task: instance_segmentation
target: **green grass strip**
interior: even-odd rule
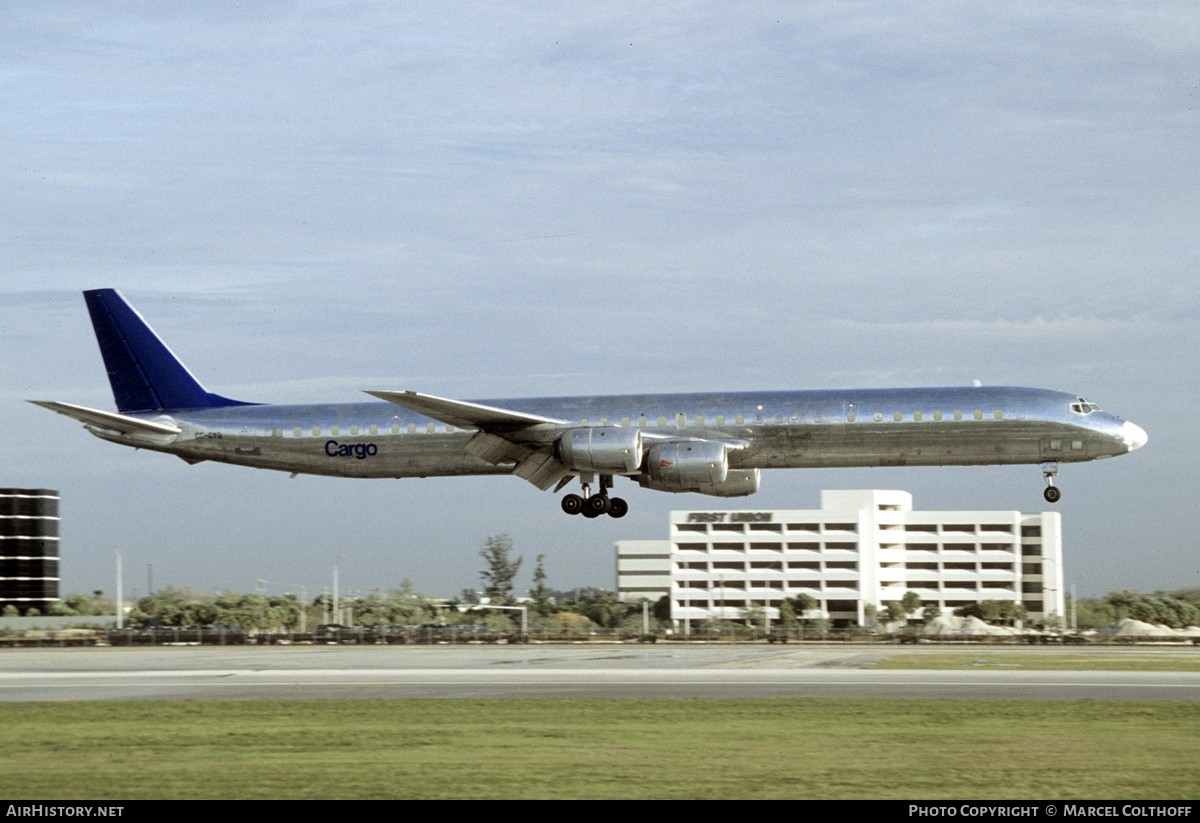
[[[0,786],[8,798],[124,800],[150,798],[679,798],[1200,799],[1200,703],[1129,701],[793,699],[526,699],[84,702],[0,704],[0,736],[5,754]]]

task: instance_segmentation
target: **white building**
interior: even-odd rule
[[[618,592],[623,599],[671,597],[673,620],[683,629],[710,619],[742,619],[748,609],[764,609],[769,619],[777,620],[782,599],[807,594],[819,603],[809,617],[825,617],[835,626],[865,625],[864,607],[899,600],[910,590],[948,615],[957,607],[986,600],[1015,601],[1025,605],[1031,622],[1054,622],[1063,616],[1061,517],[1057,512],[1023,513],[1016,511],[913,511],[911,494],[899,491],[873,490],[822,491],[820,509],[765,511],[676,511],[671,513],[669,541],[622,541],[617,543]]]

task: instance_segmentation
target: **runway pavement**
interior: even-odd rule
[[[452,646],[383,646],[207,647],[58,649],[16,649],[0,651],[0,701],[83,700],[392,698],[407,697],[825,697],[1200,700],[1200,674],[1158,672],[970,670],[875,670],[864,668],[888,656],[908,652],[897,647],[784,648],[764,646]]]

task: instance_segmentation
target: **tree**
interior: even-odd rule
[[[486,539],[480,555],[487,563],[487,568],[479,573],[484,581],[484,594],[503,605],[511,602],[511,593],[513,582],[524,558],[519,556],[514,561],[511,557],[514,547],[508,535],[495,535]]]
[[[906,622],[911,614],[921,607],[920,595],[909,589],[899,601],[886,601],[885,620],[889,622]]]
[[[866,603],[863,607],[864,617],[867,627],[871,628],[875,628],[876,624],[876,618],[878,611],[877,605],[870,603]]]
[[[650,610],[653,617],[663,624],[669,624],[671,619],[671,600],[670,595],[663,595],[654,603]]]
[[[1010,624],[1018,620],[1024,620],[1027,616],[1027,611],[1024,605],[1011,601],[984,600],[956,608],[952,614],[961,617],[975,617],[989,623],[1001,622]]]
[[[585,616],[598,626],[605,628],[614,628],[620,625],[622,621],[631,610],[631,605],[618,600],[616,594],[609,590],[601,589],[591,589],[590,593],[581,594],[570,609]],[[638,611],[640,615],[640,605]]]
[[[547,578],[544,568],[544,554],[538,554],[537,563],[533,576],[534,588],[530,591],[534,601],[534,608],[539,617],[546,617],[552,613],[554,609],[552,601],[545,583]]]
[[[908,613],[900,601],[885,601],[884,605],[885,607],[882,613],[882,617],[885,623],[898,623],[903,622],[907,619]]]
[[[746,625],[750,627],[764,627],[766,619],[766,610],[764,606],[754,601],[749,601],[741,610],[743,619]]]
[[[805,619],[804,614],[817,608],[819,603],[815,598],[805,593],[801,593],[789,598],[784,598],[784,603],[790,605],[796,619]]]

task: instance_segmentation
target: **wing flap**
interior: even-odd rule
[[[548,490],[562,479],[566,475],[571,473],[569,469],[555,458],[552,450],[544,449],[533,453],[528,457],[520,462],[513,470],[514,475],[526,480],[543,491]]]

